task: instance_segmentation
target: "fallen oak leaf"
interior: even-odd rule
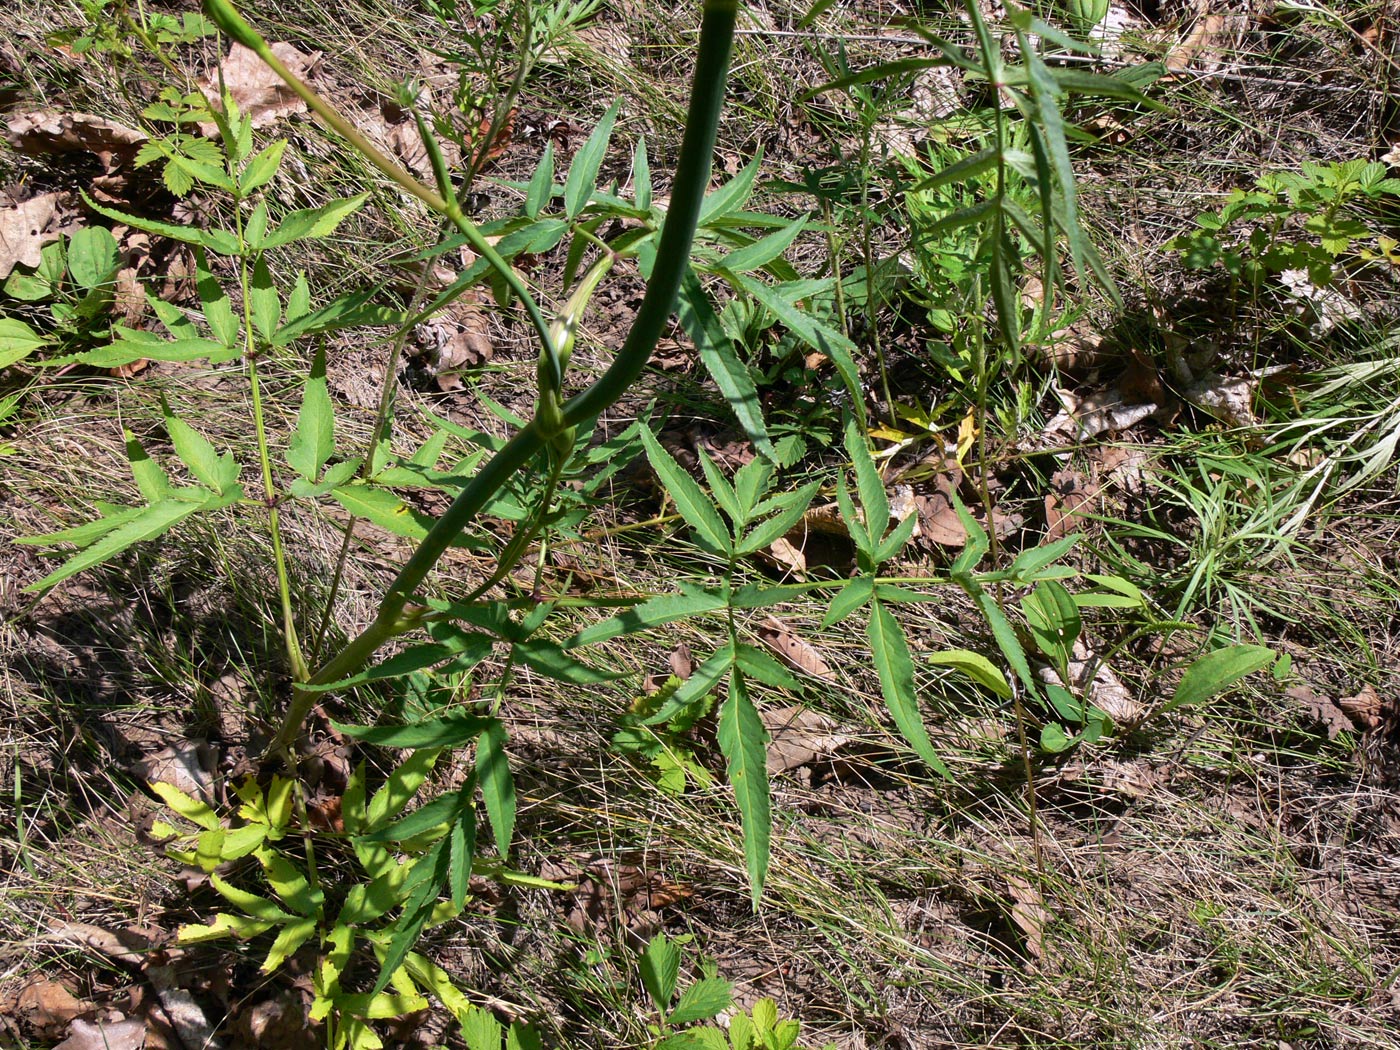
[[[1316,721],[1324,725],[1329,740],[1335,740],[1340,733],[1353,731],[1355,727],[1349,717],[1331,698],[1317,692],[1307,685],[1302,685],[1288,688],[1284,695],[1294,700]]]
[[[20,1019],[42,1037],[50,1039],[57,1038],[75,1019],[84,1015],[97,1013],[95,1004],[76,998],[69,989],[59,982],[37,976],[23,986],[12,1003],[6,1005],[5,1012]]]
[[[1009,873],[1006,877],[1012,901],[1009,911],[1011,919],[1024,935],[1027,952],[1035,959],[1042,958],[1044,930],[1052,916],[1045,906],[1043,897],[1027,879]]]
[[[91,153],[98,158],[107,174],[112,174],[115,168],[131,160],[149,138],[144,132],[98,116],[79,113],[64,113],[54,110],[37,110],[14,115],[7,119],[6,137],[17,150],[27,155],[81,152]]]
[[[837,732],[837,723],[828,716],[799,704],[775,708],[765,708],[761,713],[762,722],[771,736],[767,751],[767,772],[771,776],[810,764],[815,760],[827,758],[847,745],[853,739],[848,735]]]
[[[228,90],[241,113],[249,118],[253,129],[265,127],[282,118],[307,111],[307,106],[255,52],[235,41],[217,71],[199,82],[199,87],[213,107],[222,108],[222,87]],[[271,43],[271,51],[300,79],[309,80],[323,52],[303,53],[289,42]],[[205,137],[214,138],[219,132],[213,121],[198,124],[199,130]]]
[[[25,201],[0,208],[0,277],[5,277],[17,266],[32,268],[40,266],[42,246],[71,231],[72,227],[60,227],[55,223],[60,197],[59,193],[44,193]]]
[[[1382,700],[1375,688],[1368,682],[1356,695],[1339,699],[1336,704],[1354,721],[1368,729],[1377,728],[1382,723],[1383,707]]]
[[[125,1019],[117,1021],[101,1021],[90,1023],[79,1019],[72,1022],[67,1039],[57,1045],[53,1050],[140,1050],[146,1043],[147,1029],[144,1021],[136,1019]]]
[[[759,640],[777,656],[795,670],[801,671],[823,680],[830,681],[835,680],[835,674],[815,647],[798,636],[786,625],[773,616],[769,616],[757,632]]]
[[[1048,543],[1062,538],[1073,531],[1078,516],[1091,506],[1093,499],[1098,495],[1098,486],[1074,471],[1060,471],[1053,474],[1050,483],[1051,491],[1045,498],[1046,535],[1044,541]]]

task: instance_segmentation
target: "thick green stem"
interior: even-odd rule
[[[564,404],[562,424],[566,427],[592,420],[617,401],[640,376],[672,312],[683,276],[689,265],[690,250],[709,180],[737,13],[737,0],[705,0],[690,105],[667,216],[661,233],[653,271],[636,318],[612,365],[591,386]],[[483,466],[415,550],[385,595],[373,623],[311,676],[311,684],[333,683],[356,672],[389,640],[418,624],[421,612],[409,603],[441,556],[513,475],[533,459],[555,437],[535,419],[522,429]],[[319,694],[296,689],[288,714],[269,750],[273,753],[289,750]],[[459,209],[410,178],[410,192],[467,230]],[[226,30],[246,44],[257,36],[245,25]],[[223,0],[210,0],[210,10],[233,13]],[[322,103],[312,108],[344,135],[322,110]]]

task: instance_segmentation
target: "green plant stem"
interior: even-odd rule
[[[589,387],[566,402],[562,410],[564,428],[592,420],[617,401],[641,374],[670,316],[686,269],[704,195],[708,187],[713,153],[724,96],[737,12],[737,0],[705,0],[690,103],[669,209],[661,232],[654,269],[636,318],[612,365]],[[310,677],[313,684],[337,681],[359,669],[391,638],[417,625],[426,610],[409,602],[444,552],[504,485],[558,434],[545,431],[537,417],[520,430],[486,463],[424,538],[389,588],[372,623]],[[288,752],[319,694],[296,689],[287,714],[268,750],[270,755]],[[403,173],[415,197],[429,196],[442,205],[441,212],[466,233],[461,211]],[[222,0],[211,0],[211,8],[228,5]],[[542,331],[543,345],[548,345],[548,328]]]
[[[239,280],[241,284],[245,357],[247,365],[251,403],[265,503],[269,516],[269,529],[282,615],[283,637],[294,682],[305,681],[309,675],[309,669],[298,639],[277,504],[278,496],[271,462],[254,341],[254,326],[251,314],[251,285],[247,255],[240,256]],[[243,241],[241,198],[235,199],[238,238]]]
[[[447,199],[417,180],[404,168],[381,151],[336,110],[287,67],[276,55],[263,37],[244,20],[227,0],[204,0],[210,16],[224,32],[255,52],[324,123],[405,192],[453,223],[468,241],[472,248],[498,272],[525,308],[542,346],[549,346],[549,329],[540,308],[515,269],[500,256],[476,226],[466,216],[458,200]]]

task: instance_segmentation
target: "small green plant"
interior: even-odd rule
[[[310,833],[294,781],[275,775],[264,788],[251,779],[239,786],[237,818],[221,819],[210,806],[165,783],[151,786],[169,808],[194,830],[159,821],[152,829],[172,857],[208,873],[210,884],[232,910],[218,912],[211,923],[180,928],[180,943],[191,944],[232,937],[244,940],[275,933],[260,968],[274,974],[306,944],[318,948],[309,1020],[325,1024],[326,1044],[332,1050],[370,1050],[381,1045],[370,1022],[427,1008],[427,992],[461,1015],[469,1004],[441,970],[412,948],[423,931],[458,916],[469,899],[469,881],[473,874],[516,885],[565,890],[569,888],[507,870],[501,862],[475,854],[475,793],[482,790],[499,847],[508,846],[515,804],[503,751],[504,733],[498,720],[448,715],[419,723],[413,733],[344,727],[349,734],[384,746],[413,749],[373,795],[367,795],[366,767],[362,762],[349,779],[340,803],[344,840],[361,872],[343,896],[335,896],[343,877],[327,888],[322,875],[352,861],[323,839],[316,855],[304,851],[304,837]],[[476,741],[477,768],[460,789],[406,812],[428,780],[443,751],[434,741],[453,748]],[[254,860],[271,897],[245,889],[248,878],[221,875],[219,871]],[[448,888],[447,900],[437,899],[443,886]],[[365,979],[377,969],[377,982]]]
[[[636,698],[621,720],[621,726],[611,739],[611,746],[614,751],[645,767],[661,791],[673,795],[681,795],[691,779],[701,788],[713,784],[713,778],[694,753],[690,736],[697,723],[710,715],[716,702],[712,693],[703,694],[677,710],[661,725],[649,725],[648,720],[668,705],[684,682],[673,675],[656,692]]]
[[[731,1017],[725,1030],[717,1023],[687,1028],[683,1026],[713,1019],[733,1005],[731,982],[718,977],[713,962],[702,961],[700,978],[679,989],[682,958],[681,948],[690,937],[672,939],[660,932],[648,944],[638,959],[641,979],[658,1019],[649,1026],[653,1041],[651,1050],[795,1050],[800,1033],[799,1021],[780,1018],[776,1002],[770,998],[760,999],[748,1013],[739,1010]]]
[[[121,262],[118,244],[109,230],[99,226],[84,227],[42,248],[39,265],[30,272],[16,268],[4,282],[3,294],[21,302],[45,305],[51,321],[39,330],[19,318],[9,317],[0,322],[0,367],[18,363],[39,349],[52,346],[64,351],[87,347],[111,338],[111,316],[116,287],[116,277]]]
[[[1305,161],[1298,171],[1270,173],[1258,178],[1252,190],[1234,189],[1220,210],[1202,214],[1195,219],[1199,229],[1174,240],[1171,245],[1191,269],[1220,268],[1246,287],[1258,287],[1267,279],[1291,270],[1303,271],[1317,288],[1329,287],[1340,272],[1375,260],[1395,265],[1400,261],[1396,239],[1378,232],[1374,209],[1393,205],[1400,192],[1400,180],[1389,176],[1383,163],[1355,160],[1325,164]]]
[[[201,40],[218,32],[216,26],[198,11],[187,11],[178,15],[156,11],[148,11],[143,3],[136,3],[134,18],[130,0],[81,0],[82,24],[57,31],[48,37],[51,46],[62,46],[79,55],[99,55],[109,58],[128,59],[134,54],[133,40],[157,54],[164,54],[167,49]]]
[[[327,126],[451,231],[423,260],[467,244],[478,257],[426,310],[486,281],[502,303],[517,302],[539,341],[534,412],[504,442],[437,422],[433,436],[402,458],[392,454],[393,367],[388,368],[373,435],[364,449],[340,450],[322,340],[303,358],[299,343],[353,325],[411,324],[419,311],[386,308],[364,291],[316,305],[308,278],[283,274],[287,249],[332,234],[367,201],[367,193],[282,213],[266,192],[283,160],[280,142],[256,148],[251,123],[226,94],[220,108],[186,95],[162,100],[177,128],[198,112],[219,126],[220,166],[175,139],[150,157],[232,200],[232,225],[199,229],[146,219],[89,202],[100,215],[192,246],[200,310],[195,315],[148,296],[163,334],[113,325],[110,342],[65,359],[106,368],[146,359],[241,367],[257,459],[244,465],[166,405],[163,417],[182,481],[129,436],[128,456],[141,503],[98,506],[98,519],[24,541],[74,549],[32,589],[44,590],[200,515],[234,509],[265,516],[292,697],[267,754],[290,767],[308,715],[326,693],[397,680],[404,724],[336,727],[362,744],[411,752],[362,810],[363,773],[342,808],[358,871],[343,895],[320,883],[316,835],[289,814],[287,780],[244,787],[242,822],[229,825],[171,795],[165,800],[199,827],[185,853],[203,865],[252,859],[276,900],[219,879],[214,888],[234,907],[188,937],[276,934],[264,966],[273,970],[302,946],[316,952],[317,1008],[334,1048],[374,1046],[373,1019],[414,1008],[428,992],[480,1026],[476,1040],[493,1048],[500,1037],[415,949],[427,928],[462,911],[473,872],[503,878],[514,825],[514,792],[498,706],[520,669],[577,687],[599,687],[623,676],[587,662],[590,647],[682,620],[709,619],[720,640],[690,676],[624,726],[623,748],[670,747],[669,785],[704,772],[671,745],[714,706],[715,736],[739,815],[751,899],[757,907],[768,876],[773,825],[762,700],[802,693],[804,681],[747,638],[751,617],[785,603],[828,592],[827,626],[868,609],[866,633],[885,705],[904,740],[928,767],[948,777],[920,711],[918,669],[897,606],[938,599],[885,574],[910,541],[916,516],[896,517],[871,453],[855,342],[823,312],[842,278],[803,279],[784,258],[808,222],[748,212],[758,159],[713,190],[708,181],[737,10],[735,0],[705,0],[689,117],[667,206],[654,199],[647,146],[634,148],[628,191],[598,184],[620,106],[609,107],[558,183],[551,147],[522,185],[520,214],[482,228],[469,219],[463,203],[472,183],[454,184],[430,120],[408,88],[399,99],[412,114],[435,176],[430,187],[403,171],[291,71],[225,0],[208,0],[213,21],[272,68]],[[996,363],[981,322],[991,306],[1008,356],[1017,354],[1025,325],[1016,286],[1030,245],[1050,289],[1060,286],[1059,245],[1084,280],[1103,270],[1079,220],[1060,97],[1088,89],[1140,101],[1123,82],[1049,69],[1036,54],[1033,37],[1078,46],[1022,9],[1008,7],[1014,50],[994,39],[976,3],[967,3],[975,51],[927,37],[964,74],[1010,91],[1026,124],[1025,151],[1015,147],[998,109],[986,148],[953,161],[923,189],[982,176],[982,200],[947,217],[948,230],[978,231],[979,272],[967,284],[971,435],[985,433],[987,391]],[[553,536],[577,529],[588,509],[588,485],[564,492],[564,479],[596,472],[639,444],[710,573],[662,595],[594,603],[546,590],[539,561],[528,593],[511,585],[512,571]],[[595,421],[633,385],[676,306],[711,376],[758,453],[730,476],[702,452],[700,481],[682,468],[646,419],[614,441],[583,451]],[[281,526],[285,505],[325,499],[416,543],[365,628],[325,656],[330,610],[298,607]],[[1002,685],[1056,713],[1064,746],[1102,734],[1105,724],[1083,696],[1043,695],[1007,614],[1004,587],[1036,585],[1026,619],[1049,659],[1063,661],[1077,633],[1062,594],[1064,542],[1021,554],[1008,567],[964,508],[969,544],[944,585],[963,587],[982,611],[1015,678]],[[770,435],[740,338],[773,325],[832,360],[850,403],[842,435],[856,490],[844,472],[798,483],[784,475],[811,448],[803,434]],[[857,574],[847,581],[775,585],[747,563],[797,526],[826,482],[856,548]],[[647,287],[632,328],[601,375],[571,394],[568,373],[584,311],[605,277],[623,260],[633,260]],[[676,975],[658,947],[651,993],[663,1041],[693,1037],[671,1030],[719,1001],[717,978],[709,975],[674,998]],[[295,428],[280,449],[269,427],[263,389],[269,361],[304,374]],[[438,595],[427,584],[444,552],[454,546],[490,546],[496,562],[465,594]],[[548,319],[512,261],[558,248],[564,253],[560,310]],[[791,1047],[797,1031],[766,1006],[730,1032],[730,1049]],[[407,811],[440,753],[471,746],[476,758],[466,782]],[[415,511],[394,489],[433,486],[453,499],[437,520]],[[478,791],[500,859],[481,863],[476,854]],[[555,615],[563,609],[606,609],[605,618],[560,630]],[[514,522],[516,532],[502,545],[481,527],[483,515]],[[1039,213],[1028,216],[1011,191],[1013,181],[1033,186]],[[711,290],[722,283],[735,291],[737,307],[721,307]],[[361,979],[361,947],[374,956],[377,977]],[[469,676],[474,692],[434,686]],[[283,843],[301,845],[305,862],[293,864]]]

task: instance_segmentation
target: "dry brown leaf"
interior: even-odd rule
[[[76,1018],[96,1011],[96,1007],[91,1003],[78,999],[62,983],[37,976],[21,988],[12,1006],[5,1009],[32,1027],[37,1034],[47,1039],[58,1038]]]
[[[1102,485],[1116,485],[1129,494],[1141,493],[1145,483],[1144,471],[1147,464],[1147,454],[1141,446],[1132,445],[1106,446],[1100,445],[1090,449],[1089,454],[1092,474]]]
[[[1364,728],[1373,729],[1381,725],[1383,718],[1383,703],[1376,689],[1368,682],[1356,695],[1339,699],[1336,704],[1352,719]]]
[[[629,940],[639,947],[662,925],[659,910],[693,896],[694,888],[667,880],[648,866],[648,857],[639,860],[618,861],[607,858],[595,860],[582,870],[551,863],[542,868],[541,877],[556,881],[577,883],[566,919],[567,924],[578,933],[591,932],[602,938],[608,937],[620,926]]]
[[[242,114],[250,118],[253,129],[265,127],[285,117],[306,111],[307,106],[255,52],[236,41],[216,72],[200,81],[199,87],[213,106],[221,106],[221,78]],[[322,55],[320,50],[307,55],[288,42],[276,42],[271,45],[272,52],[300,79],[309,80]],[[210,121],[199,125],[200,132],[209,138],[217,135],[217,126]]]
[[[60,193],[45,193],[24,201],[0,208],[0,277],[6,277],[16,266],[37,267],[41,260],[41,250],[45,244],[57,239],[66,231],[55,222],[58,213]]]
[[[653,350],[649,363],[652,367],[665,371],[679,371],[687,369],[691,366],[695,356],[692,348],[674,338],[661,338]]]
[[[1169,73],[1180,73],[1195,65],[1207,71],[1217,69],[1222,63],[1231,37],[1244,26],[1244,21],[1237,16],[1209,14],[1198,19],[1185,39],[1169,51],[1165,59],[1165,66]]]
[[[916,497],[919,514],[918,535],[930,542],[942,546],[961,547],[966,544],[967,534],[949,496],[941,490],[928,495]]]
[[[1286,689],[1285,695],[1299,703],[1312,717],[1326,728],[1328,739],[1333,740],[1342,732],[1351,732],[1354,728],[1352,721],[1347,715],[1331,698],[1317,692],[1307,685],[1301,685]]]
[[[1120,725],[1133,725],[1141,716],[1144,706],[1135,699],[1113,670],[1099,659],[1082,641],[1076,640],[1073,646],[1068,667],[1070,683],[1062,682],[1057,671],[1049,666],[1038,668],[1038,676],[1043,682],[1065,686],[1084,697],[1087,702],[1098,708]]]
[[[1110,433],[1123,431],[1153,415],[1159,409],[1156,403],[1136,404],[1128,400],[1122,390],[1116,385],[1082,396],[1063,388],[1055,388],[1063,409],[1045,425],[1044,433],[1049,443],[1058,444],[1061,435],[1082,441],[1106,432]]]
[[[1103,363],[1105,338],[1086,321],[1079,321],[1068,327],[1054,331],[1042,343],[1030,345],[1027,349],[1064,373],[1083,373]]]
[[[775,708],[767,708],[762,711],[761,718],[770,735],[767,757],[767,772],[771,776],[810,764],[814,760],[827,758],[847,745],[853,739],[848,735],[837,732],[837,723],[829,717],[799,704]]]
[[[1010,917],[1024,935],[1027,952],[1034,958],[1040,959],[1043,954],[1043,938],[1045,926],[1052,917],[1045,905],[1043,897],[1026,879],[1009,873],[1006,877],[1011,896]]]
[[[785,576],[789,575],[804,578],[807,570],[807,563],[805,555],[801,548],[797,546],[784,537],[780,537],[771,544],[766,553],[766,560],[784,571]]]
[[[821,655],[812,645],[796,635],[790,628],[775,617],[769,616],[757,632],[760,641],[782,660],[794,669],[828,681],[836,679],[834,673]]]
[[[110,120],[88,114],[64,113],[53,110],[41,110],[17,114],[8,118],[6,137],[17,150],[28,155],[85,152],[96,155],[109,175],[116,167],[131,159],[149,138],[145,133]]]
[[[84,923],[60,922],[50,926],[43,938],[46,942],[94,951],[114,961],[130,965],[138,965],[145,961],[151,946],[151,937],[136,930],[115,931]]]
[[[687,644],[681,642],[671,653],[668,658],[668,665],[673,675],[683,681],[689,678],[694,669],[694,662],[692,654]]]
[[[461,371],[479,366],[490,361],[494,355],[494,343],[490,334],[490,316],[480,304],[480,298],[464,294],[427,321],[414,326],[413,338],[429,371],[434,375],[441,391],[462,389]]]
[[[214,1030],[200,1005],[185,985],[189,979],[189,968],[169,964],[149,968],[147,976],[160,1002],[165,1021],[173,1028],[183,1047],[207,1047],[213,1044]]]
[[[1090,507],[1098,492],[1098,486],[1087,480],[1076,471],[1060,471],[1051,476],[1051,491],[1045,498],[1046,533],[1045,538],[1046,543],[1057,540],[1071,533],[1077,524],[1076,517]]]
[[[78,1020],[72,1021],[68,1037],[53,1050],[142,1050],[146,1041],[146,1025],[142,1020],[128,1019],[117,1021],[99,1021],[94,1023]]]
[[[192,797],[212,804],[216,803],[212,770],[214,764],[208,742],[200,740],[184,740],[166,747],[133,763],[132,772],[146,781],[169,784]]]
[[[1212,374],[1208,374],[1183,390],[1182,395],[1186,401],[1229,426],[1248,428],[1256,427],[1259,422],[1252,409],[1255,381],[1250,378],[1227,378]]]

